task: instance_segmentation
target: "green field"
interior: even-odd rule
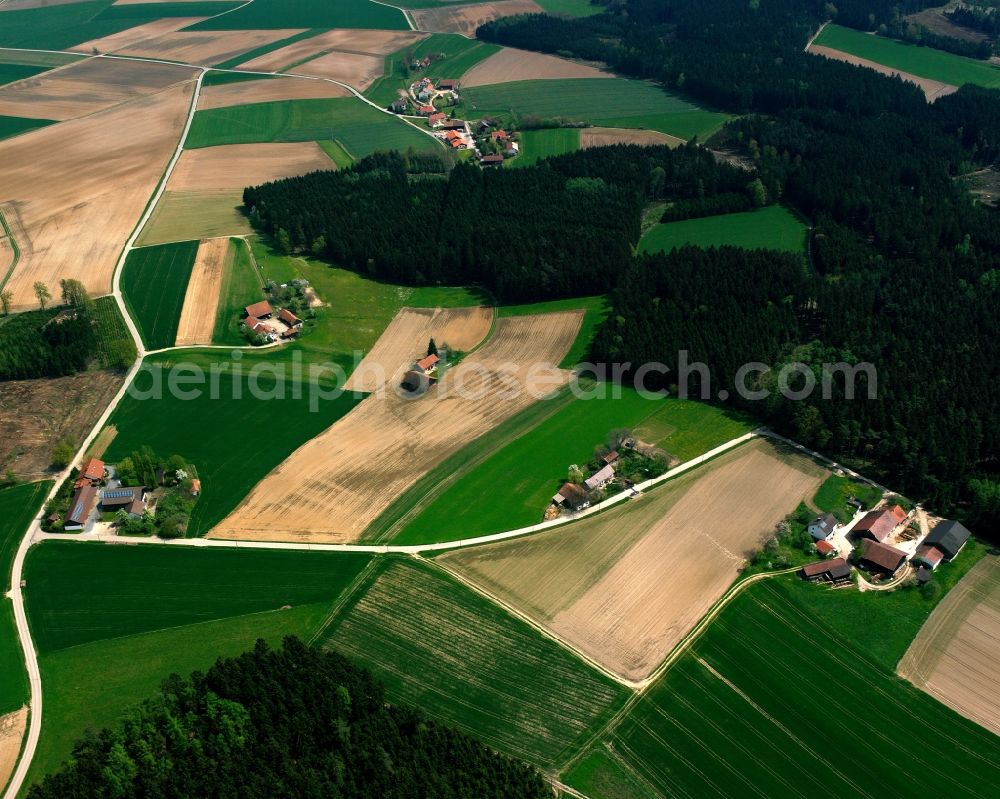
[[[587,795],[605,797],[732,796],[787,797],[820,796],[830,797],[939,795],[989,798],[1000,780],[1000,750],[995,736],[926,696],[881,668],[843,628],[818,620],[799,606],[790,585],[799,578],[789,576],[754,585],[731,603],[693,646],[562,779]],[[920,768],[913,756],[934,740],[934,768]],[[855,591],[833,592],[810,584],[817,594],[859,597]]]
[[[322,645],[337,650],[367,668],[385,683],[390,700],[416,704],[431,717],[465,730],[494,748],[547,768],[557,764],[625,701],[626,690],[589,667],[548,638],[433,567],[406,560],[389,559],[382,566],[365,590],[352,597],[321,639]]]
[[[182,2],[133,3],[122,5],[113,5],[101,12],[97,19],[102,20],[127,20],[130,24],[135,25],[162,18],[177,17],[209,17],[227,12],[243,5],[240,0],[186,0]]]
[[[10,577],[16,551],[22,538],[35,514],[39,509],[52,486],[52,482],[38,482],[0,489],[0,576],[0,643],[0,716],[20,708],[28,699],[28,684],[14,621],[12,603],[5,595],[11,586]]]
[[[692,245],[705,248],[729,245],[751,249],[769,249],[804,253],[806,248],[807,226],[781,205],[774,205],[752,211],[712,216],[656,225],[641,237],[639,251],[650,253],[670,250],[688,245]]]
[[[260,279],[255,270],[249,248],[243,239],[230,239],[220,291],[215,327],[212,340],[214,344],[239,346],[247,343],[240,331],[240,326],[245,306],[262,299],[262,288]]]
[[[47,71],[48,67],[8,62],[0,62],[0,86],[22,80]]]
[[[366,554],[156,546],[117,547],[94,543],[51,542],[32,549],[26,562],[26,602],[38,651],[51,652],[97,641],[210,621],[332,600],[361,573],[371,558]]]
[[[354,164],[355,160],[345,149],[340,143],[334,140],[326,140],[317,142],[320,147],[334,163],[338,169],[345,169]]]
[[[203,490],[191,517],[188,535],[204,535],[243,500],[253,487],[295,450],[349,412],[359,400],[350,395],[318,397],[306,374],[300,381],[290,369],[291,351],[284,347],[276,357],[267,350],[238,361],[227,351],[207,351],[187,350],[147,359],[133,386],[138,396],[129,391],[108,421],[120,431],[104,456],[112,463],[148,444],[162,458],[177,453],[197,467]],[[201,369],[202,382],[195,386],[181,384],[182,391],[169,391],[171,367],[179,363]],[[159,398],[142,398],[153,392],[157,381],[162,387]],[[199,392],[198,398],[186,399],[189,390]]]
[[[891,68],[948,84],[957,85],[971,83],[990,88],[1000,88],[1000,67],[987,62],[960,56],[931,48],[909,44],[831,24],[822,31],[814,43],[875,62]]]
[[[55,123],[51,120],[35,119],[19,117],[4,116],[0,114],[0,140],[12,137],[28,131],[34,130]]]
[[[124,368],[131,365],[137,356],[137,349],[116,302],[112,296],[98,298],[94,302],[94,320],[98,335],[98,348],[97,357],[99,365],[103,368]]]
[[[434,139],[391,115],[380,111],[355,98],[292,100],[251,104],[204,110],[196,113],[184,147],[190,149],[227,144],[265,142],[317,141],[335,139],[356,159],[378,151],[434,148],[440,146]]]
[[[545,12],[554,16],[577,17],[584,17],[599,14],[606,10],[605,6],[592,4],[587,0],[536,0]]]
[[[243,8],[215,19],[198,23],[187,30],[223,30],[309,28],[362,28],[404,30],[408,28],[404,15],[396,9],[362,0],[338,0],[334,2],[317,2],[313,0],[256,0]]]
[[[398,96],[398,92],[420,77],[458,79],[479,62],[499,51],[500,46],[477,41],[457,34],[445,33],[434,33],[416,44],[386,56],[384,76],[376,80],[365,93],[366,97],[382,106],[387,106]],[[425,69],[412,74],[404,70],[402,62],[406,53],[411,53],[414,58],[420,58],[432,54],[444,56]]]
[[[128,308],[138,327],[144,343],[148,349],[160,349],[174,345],[186,291],[198,248],[196,240],[136,249],[130,252],[122,270],[121,287]]]
[[[575,399],[562,403],[536,426],[491,452],[485,460],[459,474],[457,480],[434,494],[429,504],[408,522],[392,543],[407,544],[447,541],[494,533],[539,523],[549,500],[565,481],[569,464],[586,464],[597,446],[605,443],[609,433],[616,428],[630,428],[645,442],[661,447],[684,462],[752,429],[749,422],[712,405],[674,398],[647,400],[631,389],[622,389],[621,398],[613,398],[611,384],[600,384],[609,396],[597,399]]]
[[[29,784],[54,771],[71,753],[74,742],[89,731],[114,724],[133,706],[153,696],[163,680],[173,673],[187,676],[194,670],[206,671],[220,657],[234,657],[252,648],[259,637],[277,649],[285,636],[292,635],[307,639],[320,627],[329,609],[329,602],[298,606],[290,610],[251,614],[223,620],[94,642],[40,655],[39,663],[45,690],[45,707],[41,736],[28,776]]]
[[[42,67],[46,69],[69,64],[83,59],[86,56],[68,53],[50,52],[40,52],[29,50],[1,50],[0,55],[0,64],[15,64]]]
[[[548,157],[576,151],[580,146],[580,130],[575,128],[558,128],[550,129],[522,131],[519,136],[520,146],[519,156],[505,163],[510,166],[524,166],[533,164],[542,159]]]
[[[137,24],[134,20],[98,18],[103,11],[111,6],[114,0],[91,0],[93,1],[3,12],[3,22],[0,26],[0,47],[23,48],[55,50],[65,49],[80,43],[115,33]]]
[[[703,140],[710,136],[730,117],[726,114],[704,110],[647,82],[620,78],[579,78],[552,80],[534,80],[470,87],[463,90],[463,106],[470,115],[510,116],[511,111],[570,121],[585,121],[596,125],[657,130],[687,140],[696,136]]]

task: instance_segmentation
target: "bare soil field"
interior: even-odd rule
[[[174,191],[165,191],[137,242],[138,246],[230,236],[248,235],[253,231],[246,216],[242,212],[242,189]]]
[[[298,73],[311,74],[303,62],[332,51],[382,57],[421,40],[426,34],[409,31],[335,29],[291,44],[240,65],[241,69],[265,71],[281,71],[295,64],[303,64],[293,70]]]
[[[810,460],[778,448],[773,442],[759,439],[742,446],[617,509],[553,531],[443,556],[440,561],[544,626],[611,671],[632,681],[644,680],[735,580],[745,559],[804,498],[812,496],[826,473]]]
[[[819,54],[832,59],[843,61],[850,64],[862,66],[872,69],[889,76],[897,75],[904,80],[918,86],[924,93],[928,102],[933,102],[939,98],[956,92],[959,87],[899,71],[875,62],[820,45],[812,44],[808,48],[809,52]]]
[[[180,139],[195,83],[189,82],[85,118],[54,125],[0,143],[0,204],[21,250],[21,258],[7,286],[13,293],[13,308],[20,310],[36,306],[32,285],[36,280],[44,282],[56,293],[60,278],[79,278],[93,296],[109,293],[112,273],[122,249],[144,209]]]
[[[14,252],[10,240],[5,236],[0,239],[0,284],[1,286],[9,270],[13,264]]]
[[[505,47],[498,52],[478,63],[462,76],[461,81],[462,85],[467,87],[539,79],[598,78],[613,78],[613,74],[588,65],[545,54],[526,51]]]
[[[177,346],[199,344],[211,344],[215,323],[220,290],[227,259],[230,255],[230,238],[216,238],[200,241],[198,250],[186,292],[175,343]]]
[[[558,364],[574,342],[582,320],[582,311],[498,319],[490,340],[444,375],[441,382],[417,400],[401,398],[392,387],[381,397],[373,394],[322,434],[299,449],[253,490],[248,498],[211,533],[213,538],[346,543],[357,541],[367,526],[401,493],[442,460],[569,379],[569,373],[551,366],[540,374],[538,364]],[[418,353],[427,343],[421,339],[406,345]]]
[[[104,53],[108,54],[117,53],[126,48],[137,47],[148,40],[171,33],[206,19],[206,17],[168,17],[149,22],[103,37],[84,42],[68,49],[77,52],[91,54]]]
[[[35,480],[46,476],[54,445],[64,438],[71,437],[80,442],[121,387],[123,377],[110,371],[91,371],[72,376],[58,378],[0,382],[0,472],[12,469],[20,479]]]
[[[616,128],[593,127],[580,129],[580,146],[584,149],[619,144],[634,144],[642,146],[663,145],[674,147],[684,144],[684,140],[657,131]]]
[[[967,718],[1000,736],[1000,693],[996,690],[1000,677],[1000,557],[986,556],[965,575],[930,615],[898,666],[898,674]]]
[[[25,707],[19,710],[0,717],[0,787],[5,786],[13,772],[19,755],[27,721],[27,708]]]
[[[337,80],[352,86],[360,91],[367,89],[375,80],[384,74],[384,56],[378,56],[334,51],[295,67],[294,73]]]
[[[0,115],[59,120],[67,120],[95,113],[143,95],[148,95],[194,77],[196,73],[190,67],[99,58],[91,58],[26,79],[0,88]]]
[[[171,175],[168,190],[178,192],[225,189],[242,191],[244,187],[321,170],[331,170],[337,167],[315,142],[224,145],[184,151]]]
[[[348,97],[352,95],[348,90],[335,84],[320,80],[288,77],[249,81],[205,87],[199,97],[199,110],[247,104],[294,99],[316,99]]]
[[[425,354],[425,347],[432,336],[440,349],[446,346],[455,351],[469,351],[480,343],[489,333],[493,317],[492,309],[487,307],[440,309],[403,308],[394,318],[386,330],[359,364],[346,384],[346,390],[371,393],[385,386],[388,381],[397,380],[413,363]]]
[[[498,2],[489,2],[451,8],[443,7],[410,10],[410,14],[419,30],[431,32],[451,32],[473,37],[477,28],[486,22],[503,17],[521,14],[543,13],[543,9],[533,0],[498,0]]]
[[[7,11],[23,10],[51,6],[56,6],[82,2],[86,2],[88,0],[6,0],[8,1],[0,6],[0,12]],[[0,786],[4,782],[0,780]]]
[[[303,29],[277,29],[273,30],[189,31],[179,30],[127,46],[117,52],[124,55],[166,59],[201,65],[212,65],[227,61],[253,49],[300,33]]]

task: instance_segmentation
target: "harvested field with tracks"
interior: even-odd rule
[[[88,117],[44,128],[0,143],[0,178],[5,204],[2,210],[21,250],[21,258],[7,286],[13,293],[13,308],[19,310],[36,306],[32,283],[40,280],[57,292],[60,278],[79,278],[93,296],[109,293],[112,273],[122,249],[144,209],[180,139],[194,86],[192,81]]]
[[[370,396],[344,418],[305,445],[257,485],[247,499],[212,532],[213,537],[344,543],[358,541],[367,526],[401,493],[436,464],[568,380],[570,373],[553,367],[540,372],[539,364],[558,364],[574,342],[583,317],[582,311],[498,319],[490,340],[444,375],[443,380],[418,399],[404,399],[391,387],[384,398]],[[419,354],[427,342],[422,338],[405,344]]]
[[[888,76],[898,76],[902,79],[918,86],[924,93],[929,103],[939,98],[953,93],[958,90],[958,86],[953,85],[894,69],[870,60],[817,44],[812,44],[809,48],[810,53],[841,61],[858,66],[866,67]]]
[[[176,191],[170,190],[164,193],[137,241],[137,246],[144,246],[189,240],[248,235],[254,232],[243,210],[242,188]]]
[[[193,69],[180,65],[157,64],[111,59],[95,58],[82,61],[38,75],[0,88],[0,115],[63,121],[95,113],[143,95],[149,95],[196,76]]]
[[[22,480],[35,480],[47,476],[53,448],[61,439],[70,438],[81,441],[121,387],[123,377],[110,371],[88,371],[73,376],[0,382],[0,473],[10,469]]]
[[[543,9],[533,0],[498,0],[498,2],[489,2],[463,6],[410,9],[410,15],[419,30],[432,32],[457,33],[474,38],[476,29],[486,22],[503,17],[521,14],[543,13]]]
[[[424,38],[427,34],[410,31],[336,29],[308,38],[297,41],[277,50],[267,53],[240,65],[240,69],[274,72],[290,69],[295,64],[293,71],[298,74],[332,76],[312,71],[318,58],[328,53],[353,54],[357,56],[378,56],[380,60],[380,73],[384,56],[414,44]]]
[[[1000,677],[1000,557],[986,556],[950,591],[929,617],[898,666],[898,673],[919,688],[967,718],[1000,736],[1000,693],[996,690]]]
[[[745,559],[802,500],[813,495],[825,472],[811,461],[758,438],[618,508],[561,529],[442,556],[440,561],[544,626],[614,673],[633,681],[643,681],[735,580]]]
[[[224,107],[285,100],[340,98],[353,96],[347,89],[326,81],[288,77],[246,81],[204,87],[199,97],[198,111]]]
[[[140,47],[148,41],[164,35],[172,33],[203,20],[206,17],[167,17],[141,24],[113,34],[81,43],[69,49],[74,51],[89,54],[109,54],[118,53],[130,48]]]
[[[200,344],[211,345],[215,322],[220,290],[227,260],[232,257],[230,238],[215,238],[200,242],[185,296],[175,342],[176,346]]]
[[[549,55],[506,47],[477,64],[462,76],[461,82],[463,86],[476,86],[536,79],[591,78],[612,78],[613,74],[588,65]]]
[[[27,708],[25,707],[17,711],[0,716],[0,786],[5,786],[12,773],[17,761],[27,723]]]
[[[389,380],[397,378],[416,360],[424,355],[424,348],[432,336],[439,347],[449,346],[456,351],[467,351],[478,345],[489,333],[493,315],[492,309],[487,307],[449,309],[405,308],[398,313],[371,350],[366,355],[352,374],[346,385],[347,390],[371,393],[385,386]]]
[[[246,187],[284,178],[306,174],[313,171],[335,169],[336,165],[315,142],[297,142],[293,143],[268,143],[225,145],[184,151],[171,176],[168,186],[169,190],[180,192],[210,190],[226,190],[241,191]]]
[[[383,75],[385,59],[381,56],[336,51],[320,56],[293,69],[294,73],[340,81],[352,86],[360,91],[367,89],[375,80]]]
[[[115,52],[124,55],[173,60],[202,65],[213,65],[228,61],[254,49],[300,33],[303,29],[276,29],[274,30],[190,31],[178,30],[126,46]]]
[[[633,144],[642,146],[665,145],[673,147],[683,144],[684,140],[658,131],[617,128],[593,127],[580,129],[580,145],[582,149],[620,144]]]

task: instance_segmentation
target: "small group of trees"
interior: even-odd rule
[[[197,478],[197,469],[180,455],[175,454],[165,458],[159,456],[147,445],[118,461],[115,472],[124,486],[143,486],[151,490],[162,485],[166,489],[157,499],[155,516],[148,512],[140,519],[132,519],[127,513],[119,514],[116,520],[124,532],[135,535],[156,534],[166,539],[185,536],[196,499],[191,493],[191,481]]]

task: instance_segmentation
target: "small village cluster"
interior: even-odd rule
[[[242,322],[250,333],[268,342],[275,342],[293,339],[301,333],[303,326],[303,321],[288,309],[280,309],[276,312],[269,302],[262,300],[245,308],[245,317]]]
[[[519,145],[514,133],[503,129],[497,121],[485,118],[474,124],[466,121],[449,117],[441,108],[455,105],[460,101],[459,81],[452,79],[440,79],[435,83],[430,77],[423,77],[410,84],[406,94],[399,97],[390,106],[390,110],[401,115],[414,115],[426,118],[428,126],[437,131],[435,135],[454,151],[467,150],[483,166],[496,166],[519,154]],[[412,69],[425,68],[430,62],[425,58],[411,64]]]
[[[552,506],[556,511],[555,515],[551,510],[547,515],[550,519],[558,514],[558,509],[564,509],[571,512],[578,512],[591,506],[597,492],[602,492],[615,478],[615,464],[620,460],[620,454],[616,449],[600,457],[601,467],[581,483],[571,482],[566,482],[552,498]]]
[[[942,520],[924,537],[909,525],[910,514],[897,504],[871,510],[852,523],[843,526],[832,513],[822,514],[809,523],[807,530],[815,542],[816,551],[824,559],[802,567],[801,573],[804,578],[813,581],[825,581],[837,585],[851,584],[852,579],[851,560],[876,580],[891,581],[898,577],[908,561],[915,569],[918,583],[928,582],[933,572],[941,563],[955,559],[972,534],[958,521]]]

